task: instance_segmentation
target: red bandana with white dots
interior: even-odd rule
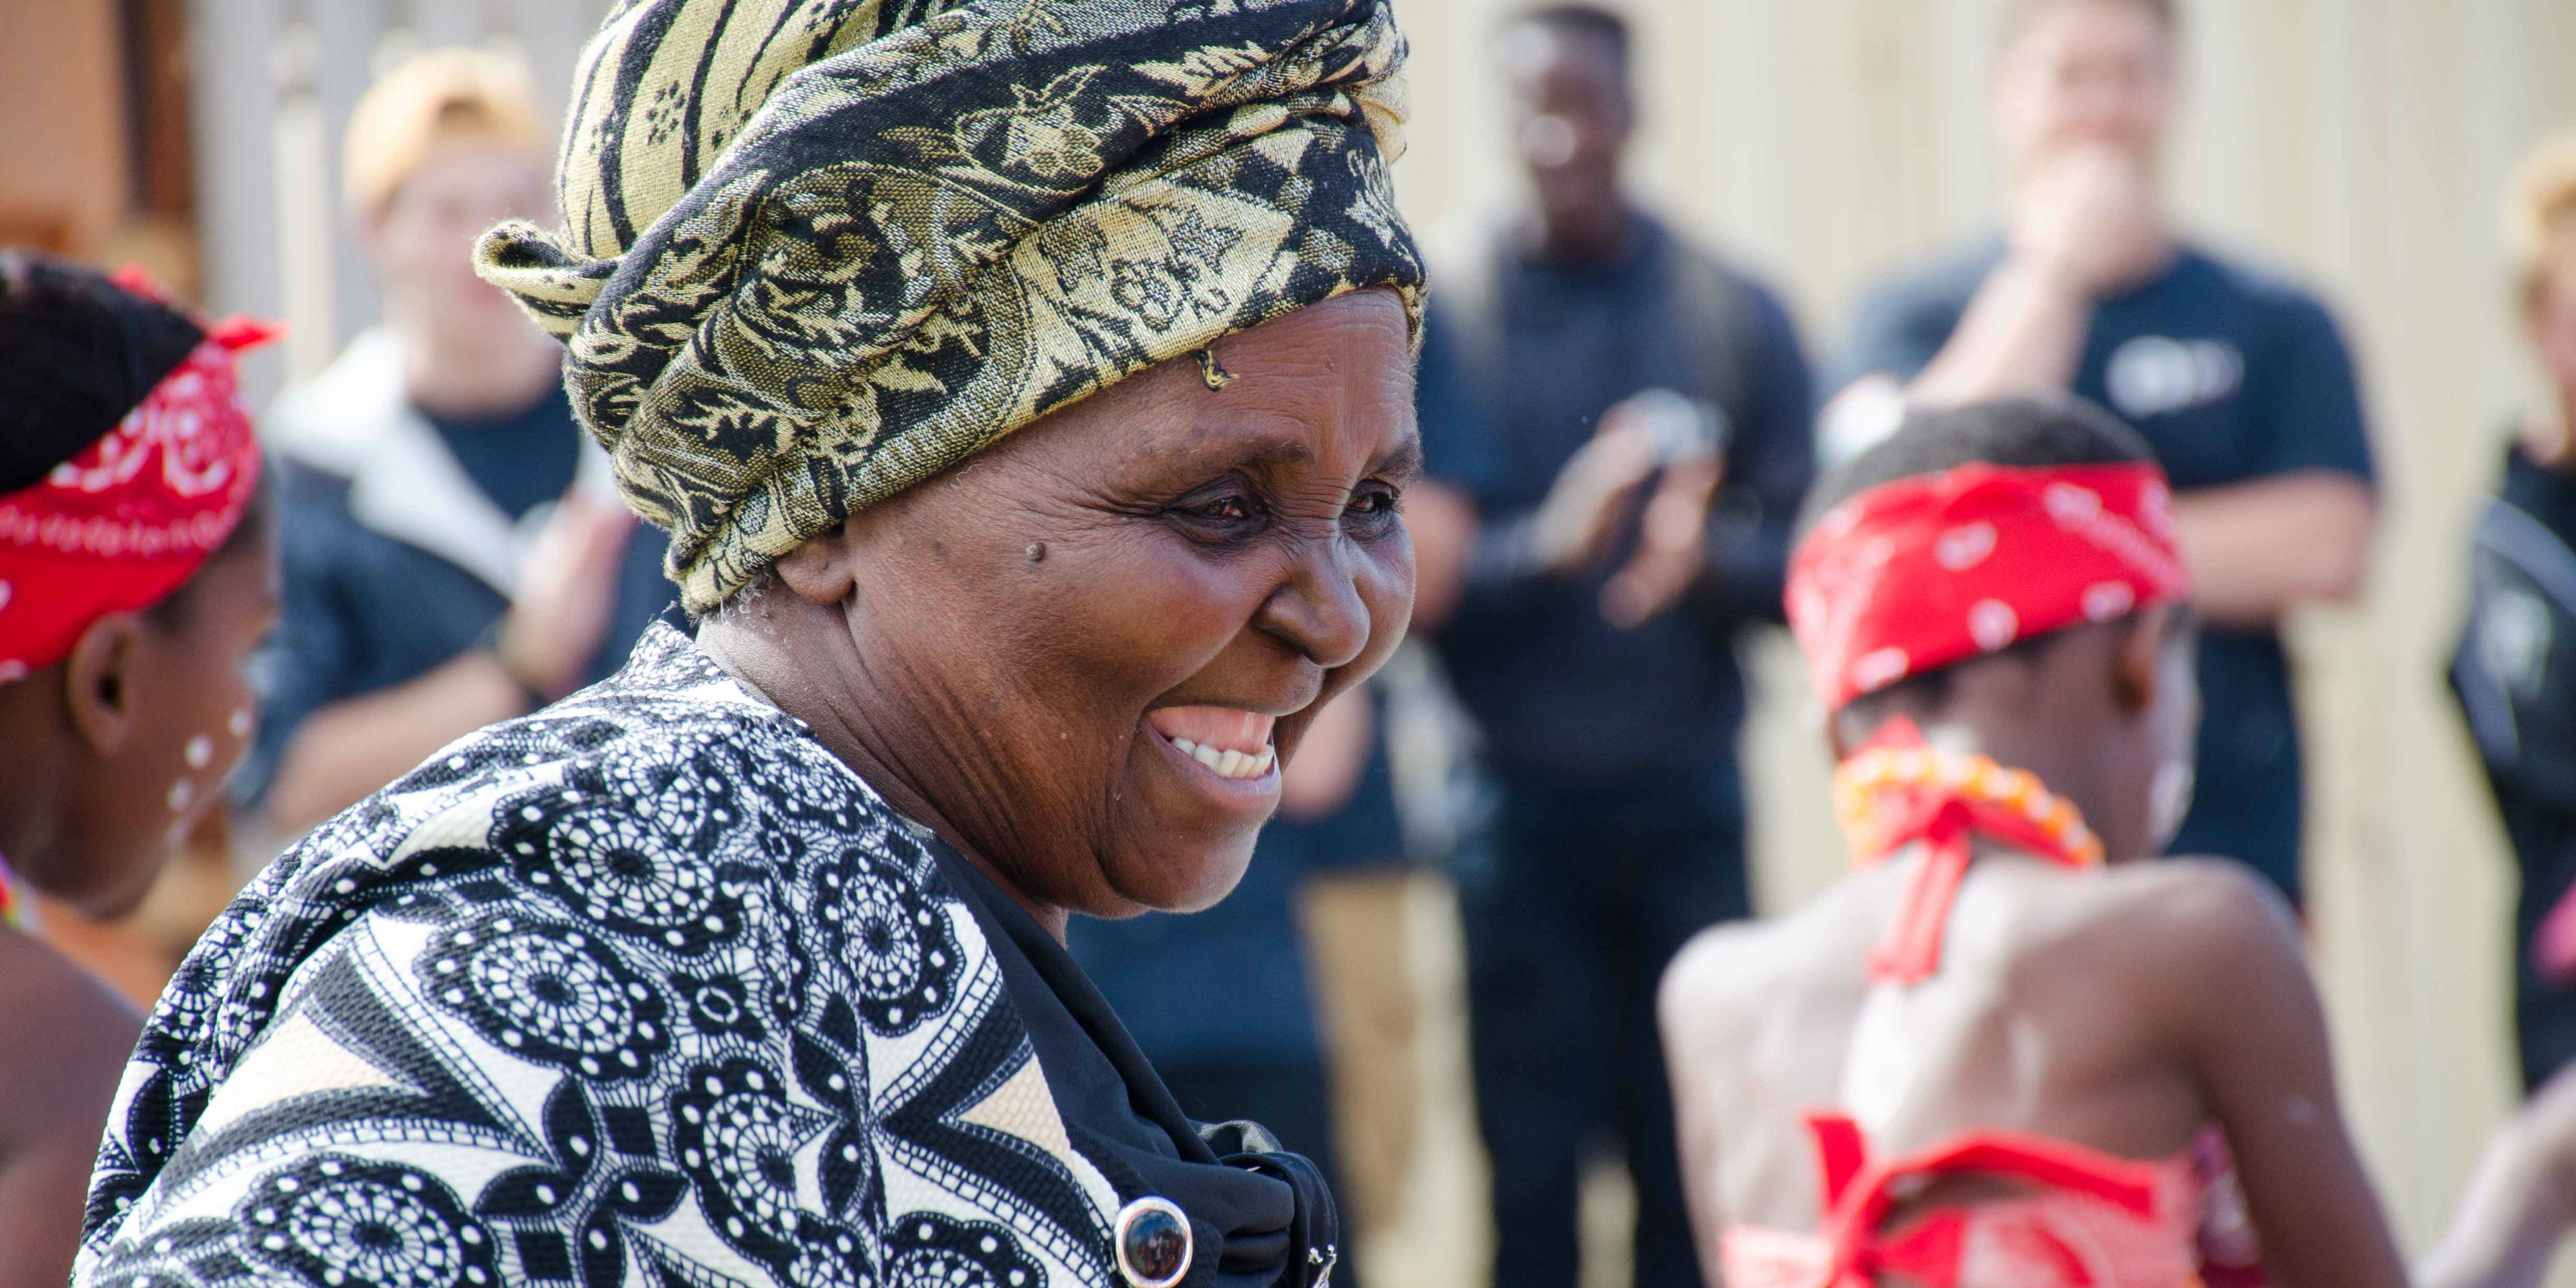
[[[233,318],[210,325],[206,338],[107,434],[34,485],[0,496],[0,684],[60,661],[91,624],[112,613],[138,610],[157,602],[188,580],[230,533],[252,501],[261,464],[259,445],[238,388],[234,354],[274,338],[274,328]]]
[[[1857,494],[1829,512],[1800,543],[1791,560],[1786,601],[1788,620],[1807,658],[1818,696],[1830,711],[1906,678],[2079,624],[2112,620],[2149,604],[2186,599],[2191,585],[2176,544],[2171,492],[2163,471],[2151,463],[2028,468],[1979,463],[1886,484]]]

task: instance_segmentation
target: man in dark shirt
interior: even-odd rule
[[[277,835],[293,834],[360,799],[462,734],[520,713],[613,671],[643,628],[672,602],[658,532],[635,525],[603,477],[605,461],[575,426],[560,380],[560,348],[471,271],[472,239],[499,219],[547,211],[548,140],[521,69],[482,51],[438,50],[419,55],[374,85],[353,112],[346,152],[346,189],[385,294],[386,325],[360,337],[325,373],[280,401],[264,425],[279,470],[283,612],[263,665],[263,728],[238,785]]]
[[[1822,428],[1828,457],[1847,455],[1892,428],[1905,400],[1939,404],[2066,389],[2110,407],[2149,439],[2178,490],[2176,513],[2203,623],[2198,665],[2204,701],[2193,805],[2172,851],[2235,855],[2256,866],[2295,902],[2300,898],[2301,766],[2289,671],[2276,625],[2297,604],[2346,598],[2359,588],[2374,511],[2371,458],[2350,358],[2326,309],[2298,288],[2212,256],[2176,237],[2157,191],[2157,157],[2174,99],[2177,30],[2170,0],[2021,0],[2010,8],[1995,100],[2014,175],[2008,231],[1881,290],[1861,308],[1852,358],[1858,376],[1828,407]]]
[[[1699,1282],[1674,1154],[1670,1100],[1651,1009],[1662,967],[1694,932],[1749,911],[1736,743],[1746,703],[1732,644],[1744,623],[1780,617],[1787,528],[1812,474],[1810,378],[1787,313],[1769,291],[1686,244],[1623,198],[1617,164],[1632,124],[1625,26],[1598,8],[1560,6],[1532,11],[1503,33],[1504,76],[1535,204],[1483,261],[1443,279],[1430,331],[1454,339],[1464,377],[1499,430],[1495,478],[1475,496],[1484,523],[1458,610],[1438,636],[1457,693],[1480,726],[1501,797],[1491,853],[1458,871],[1467,941],[1474,1071],[1482,1133],[1492,1164],[1498,1286],[1566,1288],[1577,1278],[1576,1191],[1586,1153],[1606,1138],[1622,1147],[1638,1195],[1635,1282],[1648,1288]]]

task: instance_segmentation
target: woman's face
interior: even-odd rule
[[[1213,391],[1194,360],[1167,362],[1024,428],[956,469],[850,521],[842,535],[853,593],[846,615],[867,685],[860,739],[975,853],[1036,902],[1101,915],[1204,908],[1234,887],[1279,796],[1279,769],[1320,707],[1374,670],[1401,640],[1410,612],[1415,566],[1397,501],[1419,470],[1406,317],[1392,292],[1372,289],[1316,304],[1220,342],[1214,353],[1231,380]]]
[[[2576,223],[2557,235],[2553,250],[2531,303],[2530,324],[2537,354],[2548,377],[2561,391],[2576,391]]]
[[[278,603],[272,537],[266,528],[220,549],[174,597],[140,615],[130,655],[115,677],[127,733],[84,783],[76,814],[87,822],[72,870],[29,874],[42,888],[92,916],[112,916],[129,910],[143,898],[173,851],[219,799],[223,782],[245,751],[254,730],[256,699],[248,674],[251,659],[276,618]]]

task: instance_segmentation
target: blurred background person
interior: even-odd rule
[[[2224,854],[2255,865],[2292,900],[2301,901],[2302,771],[2289,668],[2276,628],[2301,603],[2347,599],[2360,589],[2375,512],[2371,456],[2351,362],[2331,316],[2304,290],[2204,251],[2176,231],[2163,188],[2162,154],[2178,96],[2179,18],[2172,0],[2012,0],[1992,97],[2011,178],[2006,230],[1883,287],[1861,306],[1850,362],[1861,377],[1836,397],[1824,416],[1827,453],[1844,456],[1892,428],[1904,401],[1940,405],[2067,389],[2115,410],[2150,441],[2179,491],[2183,549],[2196,578],[2202,619],[2200,680],[2208,714],[2200,732],[2195,808],[2174,842],[2175,852]]]
[[[68,1280],[101,1127],[142,1020],[133,1007],[31,934],[29,897],[37,892],[86,917],[118,916],[139,902],[176,847],[221,796],[215,789],[248,745],[253,718],[248,662],[277,612],[271,533],[260,491],[260,449],[236,387],[233,352],[265,337],[240,322],[205,327],[155,298],[50,255],[0,252],[0,749],[0,1029],[21,1039],[0,1044],[0,1285],[56,1288]]]
[[[1749,911],[1736,742],[1747,704],[1733,646],[1744,623],[1778,618],[1787,527],[1812,473],[1810,376],[1787,311],[1765,287],[1685,242],[1623,192],[1620,161],[1636,124],[1627,24],[1607,8],[1569,3],[1531,9],[1502,29],[1498,69],[1532,202],[1478,257],[1442,278],[1431,331],[1447,330],[1465,380],[1496,426],[1494,478],[1473,497],[1483,518],[1458,608],[1437,637],[1460,699],[1479,725],[1501,798],[1488,858],[1459,865],[1477,1108],[1493,1175],[1496,1282],[1506,1288],[1565,1288],[1577,1279],[1577,1187],[1587,1156],[1606,1141],[1622,1149],[1637,1195],[1635,1282],[1648,1288],[1697,1283],[1673,1149],[1669,1095],[1651,1018],[1654,984],[1673,953],[1697,930]]]
[[[2514,415],[2495,496],[2478,522],[2471,557],[2467,622],[2451,673],[2515,856],[2519,879],[2514,928],[2515,1025],[2524,1090],[2533,1090],[2576,1056],[2576,864],[2576,438],[2569,427],[2576,424],[2576,132],[2544,142],[2526,158],[2507,196],[2505,225],[2516,278],[2518,309],[2547,384],[2547,399]]]
[[[638,527],[604,484],[605,464],[575,425],[561,382],[561,349],[472,271],[470,253],[480,232],[509,217],[544,217],[550,209],[548,136],[524,69],[488,51],[438,48],[392,68],[354,107],[344,143],[344,197],[384,292],[384,325],[359,335],[327,371],[281,400],[266,428],[280,463],[285,608],[265,671],[264,726],[240,788],[282,840],[364,797],[458,736],[540,706],[614,670],[645,626],[673,600],[661,570],[663,537]]]
[[[1186,1112],[1204,1120],[1251,1118],[1318,1163],[1341,1202],[1346,1247],[1333,1281],[1348,1288],[1359,1282],[1363,1233],[1357,1233],[1351,1164],[1339,1148],[1352,1126],[1339,1111],[1353,1099],[1333,1075],[1372,1076],[1352,1063],[1401,1057],[1406,1051],[1329,1051],[1320,1000],[1325,988],[1299,898],[1322,879],[1397,870],[1409,859],[1387,740],[1386,693],[1376,679],[1320,712],[1282,778],[1279,811],[1262,831],[1244,878],[1223,902],[1193,915],[1147,913],[1121,921],[1079,921],[1068,938],[1074,956],[1118,1013]],[[1476,520],[1470,492],[1488,476],[1490,435],[1479,405],[1463,397],[1444,337],[1426,339],[1416,397],[1427,473],[1405,490],[1403,515],[1417,555],[1412,630],[1434,629],[1454,609]],[[1374,1001],[1405,986],[1401,938],[1366,932],[1331,936],[1331,944],[1369,959],[1331,964]],[[1391,886],[1359,891],[1368,914],[1396,893]]]

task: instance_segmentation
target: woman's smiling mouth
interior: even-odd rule
[[[1240,709],[1215,706],[1176,706],[1155,709],[1147,714],[1147,723],[1177,750],[1220,778],[1235,781],[1260,780],[1272,776],[1277,758],[1271,742],[1274,717]]]

